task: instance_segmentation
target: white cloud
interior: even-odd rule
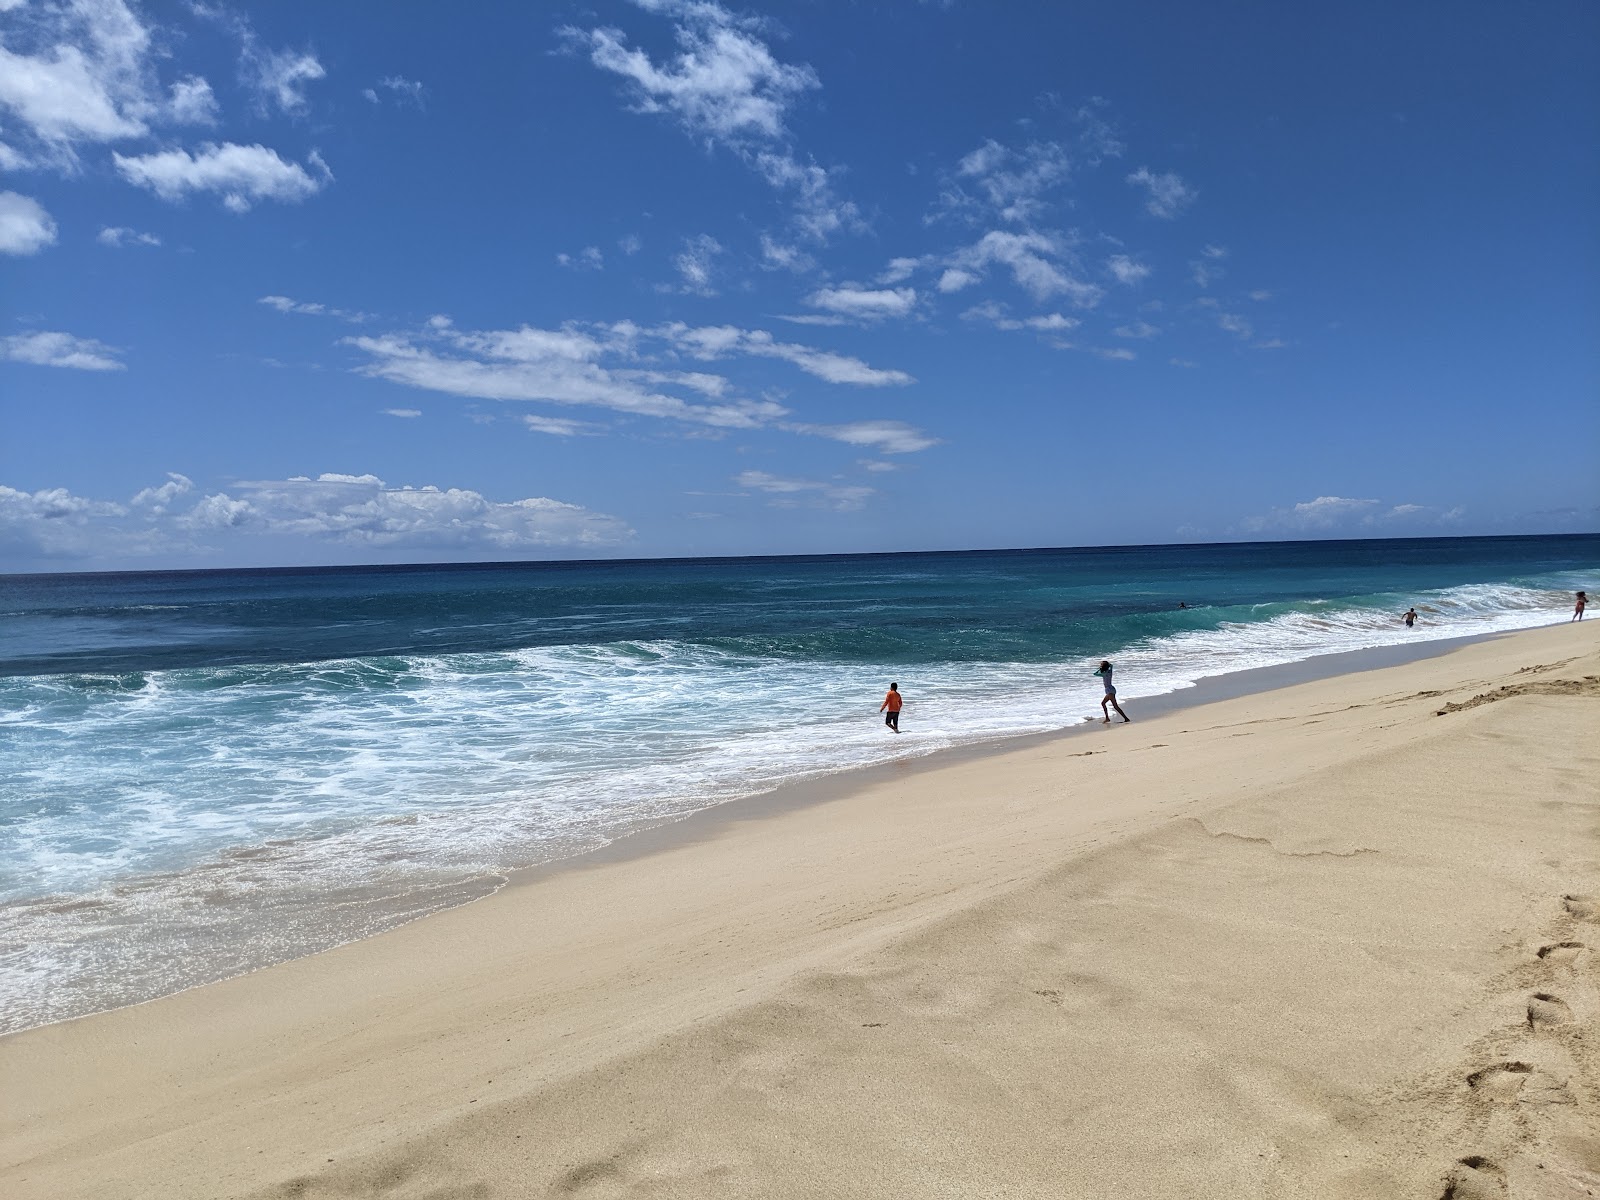
[[[798,344],[779,342],[767,331],[742,329],[732,326],[690,327],[681,323],[670,323],[649,331],[651,335],[669,341],[677,351],[707,361],[739,355],[781,359],[792,363],[808,373],[829,382],[876,386],[910,384],[914,378],[903,371],[874,368],[858,359]]]
[[[770,398],[745,398],[723,375],[679,368],[685,359],[701,362],[755,358],[779,359],[827,382],[870,387],[913,383],[905,372],[875,368],[855,358],[805,345],[779,341],[768,332],[728,326],[694,327],[678,322],[647,328],[623,321],[611,325],[570,323],[558,329],[466,331],[431,322],[423,332],[344,339],[367,358],[357,372],[415,388],[474,398],[597,408],[635,417],[656,418],[714,430],[781,428],[789,410]],[[863,444],[909,440],[925,436],[891,422],[872,433],[866,424],[799,430]],[[561,436],[601,430],[541,414],[528,427]]]
[[[631,234],[620,238],[617,244],[619,249],[627,256],[631,256],[639,252],[642,248],[642,241],[637,235]]]
[[[1118,282],[1125,285],[1134,285],[1151,275],[1151,268],[1134,260],[1128,256],[1119,254],[1108,258],[1105,265],[1108,273]]]
[[[1068,317],[1058,312],[1036,315],[1024,318],[1013,318],[1008,315],[1005,307],[991,300],[970,308],[960,315],[968,321],[988,321],[999,329],[1011,331],[1031,331],[1039,333],[1062,333],[1077,327],[1082,323],[1076,318]]]
[[[1432,529],[1452,526],[1464,516],[1465,510],[1459,506],[1443,509],[1435,506],[1412,503],[1389,504],[1377,499],[1325,495],[1284,508],[1274,508],[1266,514],[1245,519],[1239,526],[1240,531],[1251,533],[1330,534],[1393,532],[1409,529]]]
[[[1253,334],[1253,327],[1247,319],[1237,314],[1220,312],[1217,317],[1217,323],[1219,327],[1244,339],[1249,339]]]
[[[844,485],[830,482],[779,476],[756,470],[746,470],[733,479],[737,486],[781,497],[773,503],[786,507],[795,505],[801,496],[814,496],[826,506],[841,511],[853,511],[862,507],[876,489],[860,485]]]
[[[150,30],[124,0],[74,0],[70,3],[9,5],[14,15],[0,38],[0,109],[15,118],[11,128],[26,142],[25,151],[7,146],[0,163],[12,170],[25,164],[75,171],[78,147],[146,136],[159,124],[214,124],[218,108],[208,80],[192,73],[162,87],[155,67],[164,59]]]
[[[120,248],[126,246],[161,246],[161,239],[157,236],[149,233],[137,231],[127,227],[103,227],[95,239],[101,244],[113,248]]]
[[[801,163],[790,153],[763,153],[756,156],[754,161],[757,171],[777,190],[794,192],[795,223],[801,232],[819,243],[840,230],[861,231],[866,227],[854,202],[839,199],[834,189],[834,173],[814,163]]]
[[[123,370],[124,366],[115,356],[118,351],[94,339],[82,338],[63,332],[40,331],[0,338],[0,359],[36,365],[98,371]]]
[[[1116,328],[1112,331],[1115,336],[1133,339],[1147,339],[1155,336],[1160,332],[1159,328],[1143,321],[1136,321]]]
[[[796,97],[821,85],[812,67],[780,63],[757,35],[761,22],[739,17],[711,0],[676,3],[651,0],[638,6],[679,20],[673,29],[680,52],[674,58],[656,64],[645,51],[627,46],[625,33],[611,27],[583,30],[569,27],[561,31],[570,43],[586,48],[594,65],[626,79],[637,112],[671,114],[691,136],[738,145],[753,141],[774,142],[786,137],[785,114]]]
[[[827,382],[868,386],[898,386],[913,383],[915,378],[900,370],[874,368],[857,358],[795,344],[778,342],[764,331],[748,331],[739,347],[744,354],[781,359],[791,363],[803,371]]]
[[[887,285],[899,284],[910,278],[918,269],[927,265],[925,260],[912,257],[898,257],[891,260],[878,279],[879,283]]]
[[[602,270],[604,266],[604,255],[597,246],[587,246],[575,256],[559,252],[555,257],[559,265],[573,270]]]
[[[0,485],[0,543],[8,557],[24,561],[126,559],[157,553],[192,555],[224,550],[240,553],[253,538],[270,538],[278,551],[297,542],[390,553],[515,554],[560,547],[597,548],[620,544],[634,535],[618,518],[545,497],[496,502],[468,488],[392,487],[374,475],[326,473],[314,478],[242,482],[225,491],[194,497],[192,481],[173,472],[165,484],[140,491],[129,505],[83,498],[58,487],[29,494]]]
[[[326,71],[315,55],[309,52],[288,50],[260,51],[252,39],[247,45],[241,65],[242,80],[256,93],[259,105],[264,112],[272,108],[289,115],[301,115],[308,107],[306,86],[327,76]]]
[[[1228,257],[1228,249],[1212,244],[1208,244],[1201,250],[1201,257],[1190,262],[1191,276],[1197,286],[1205,288],[1226,274],[1221,262]]]
[[[736,15],[712,0],[635,0],[637,7],[673,19],[678,55],[656,62],[645,51],[628,46],[625,33],[611,26],[585,30],[569,26],[560,31],[569,45],[586,51],[592,64],[625,79],[635,112],[670,115],[696,141],[728,147],[775,189],[792,195],[795,224],[804,235],[821,242],[837,231],[864,229],[858,206],[836,195],[835,172],[796,155],[786,114],[801,95],[822,86],[811,66],[780,63],[760,35],[767,26],[763,19]]]
[[[1124,348],[1097,348],[1092,351],[1100,357],[1110,360],[1119,361],[1132,361],[1136,359],[1136,354],[1131,350]]]
[[[829,438],[856,446],[871,447],[880,453],[891,454],[914,453],[939,444],[939,440],[904,422],[892,420],[866,420],[835,425],[789,423],[784,427],[793,431]]]
[[[218,118],[218,105],[208,80],[198,76],[190,76],[171,84],[169,91],[168,111],[172,121],[181,124],[215,125]]]
[[[712,283],[715,266],[715,260],[725,252],[724,247],[713,237],[708,234],[702,234],[684,240],[684,249],[672,259],[682,281],[677,289],[685,293],[708,297],[717,295]]]
[[[1263,302],[1272,299],[1273,294],[1270,290],[1262,289],[1257,289],[1249,292],[1248,295],[1251,300],[1259,302]]]
[[[404,419],[412,419],[420,417],[422,415],[421,411],[413,408],[390,408],[382,410],[382,414]]]
[[[16,255],[32,255],[56,241],[58,227],[46,210],[35,199],[13,192],[0,192],[0,253]]]
[[[916,308],[917,292],[911,288],[871,290],[852,285],[845,285],[840,287],[820,289],[807,298],[806,303],[814,307],[844,316],[868,320],[907,316]]]
[[[898,464],[881,460],[863,459],[857,462],[864,470],[874,473],[882,473],[895,471],[899,469]]]
[[[33,44],[34,53],[19,53],[0,43],[0,106],[11,111],[33,138],[46,145],[63,165],[71,165],[74,143],[101,143],[145,134],[160,109],[148,60],[151,35],[121,0],[103,0],[56,6],[35,6],[24,12],[19,26],[5,35],[8,43],[19,33]]]
[[[967,270],[956,268],[947,268],[941,274],[936,286],[938,291],[943,294],[953,294],[979,282],[982,278],[977,274]]]
[[[372,319],[371,314],[355,310],[347,310],[318,303],[300,301],[281,295],[268,295],[259,298],[258,303],[274,309],[280,313],[316,316],[328,316],[355,324],[360,324]]]
[[[1064,295],[1078,308],[1093,308],[1105,294],[1100,287],[1075,278],[1056,261],[1066,254],[1067,248],[1058,237],[1034,231],[1016,233],[997,230],[986,234],[971,246],[961,249],[950,256],[950,266],[960,274],[952,279],[949,272],[940,281],[940,291],[954,291],[968,284],[974,276],[980,277],[989,266],[998,264],[1008,268],[1017,284],[1040,301],[1055,295]]]
[[[649,388],[596,361],[607,353],[608,346],[582,332],[523,329],[480,333],[444,331],[442,350],[398,335],[348,339],[348,343],[370,356],[360,373],[417,388],[482,399],[517,400],[598,407],[632,415],[664,418],[717,427],[754,428],[783,412],[781,406],[756,401],[704,406]]]
[[[1015,150],[988,138],[984,144],[961,159],[956,170],[956,181],[941,195],[940,206],[943,211],[969,214],[990,213],[1009,223],[1025,223],[1034,219],[1044,207],[1044,195],[1068,180],[1071,167],[1065,148],[1052,141],[1031,142]],[[967,190],[969,186],[977,191],[976,197]]]
[[[383,77],[376,86],[382,88],[399,103],[413,105],[420,110],[425,108],[426,89],[420,81],[412,80],[396,75]],[[363,90],[362,95],[374,104],[381,103],[381,97],[376,88],[369,87]]]
[[[143,489],[133,496],[130,504],[135,508],[143,508],[157,514],[166,512],[176,498],[187,494],[193,490],[193,481],[180,473],[168,472],[168,482],[159,486]]]
[[[535,415],[522,415],[521,420],[530,431],[561,437],[570,437],[594,431],[594,427],[587,423],[561,418],[554,418]]]
[[[190,192],[209,191],[219,193],[228,210],[242,213],[262,199],[296,203],[314,194],[334,178],[315,150],[308,157],[312,172],[297,163],[283,161],[276,152],[261,145],[206,144],[194,155],[180,149],[130,157],[114,153],[113,160],[120,173],[132,184],[149,189],[164,200],[177,201]]]
[[[1126,177],[1129,184],[1141,185],[1147,190],[1146,211],[1153,216],[1164,219],[1173,219],[1195,199],[1197,193],[1191,188],[1175,173],[1156,174],[1147,167],[1142,167]]]
[[[778,242],[767,233],[763,233],[760,238],[763,266],[769,269],[783,269],[799,274],[815,269],[816,262],[812,256],[795,246]]]

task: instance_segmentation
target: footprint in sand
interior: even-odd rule
[[[1535,993],[1530,998],[1527,1005],[1527,1020],[1529,1027],[1536,1030],[1570,1022],[1572,1015],[1569,1006],[1557,996],[1547,993]]]
[[[1560,965],[1565,965],[1574,962],[1580,952],[1586,948],[1584,943],[1573,941],[1564,941],[1543,946],[1537,952],[1537,957],[1547,962]]]
[[[1439,1200],[1504,1200],[1508,1195],[1504,1172],[1496,1163],[1480,1156],[1469,1156],[1459,1160],[1452,1168]]]
[[[1476,1094],[1491,1100],[1507,1100],[1516,1098],[1533,1069],[1529,1063],[1517,1061],[1494,1064],[1466,1076],[1466,1084]]]
[[[1600,920],[1600,897],[1586,894],[1567,894],[1562,897],[1563,905],[1567,913],[1582,920]]]

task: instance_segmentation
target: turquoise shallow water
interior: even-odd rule
[[[1573,590],[1600,581],[1600,536],[1159,547],[810,558],[0,578],[0,1028],[15,1028],[156,994],[353,938],[492,887],[492,873],[588,849],[633,828],[794,780],[971,742],[1067,727],[1098,711],[1093,662],[1111,656],[1124,702],[1185,688],[1199,678],[1346,650],[1526,627],[1566,619]],[[890,678],[906,692],[905,737],[886,736],[874,711]],[[1397,621],[1410,604],[1423,615],[1416,630]]]

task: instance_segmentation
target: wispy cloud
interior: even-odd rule
[[[122,371],[125,365],[115,356],[120,352],[102,342],[57,331],[39,331],[0,338],[0,359],[36,365],[94,371]]]
[[[568,46],[584,51],[595,66],[623,79],[634,112],[669,116],[686,134],[709,147],[721,146],[736,154],[775,189],[791,197],[796,226],[805,236],[821,241],[838,231],[864,228],[858,207],[836,193],[836,173],[798,153],[786,119],[799,97],[822,86],[810,65],[780,62],[763,36],[772,28],[766,19],[736,14],[713,0],[634,0],[638,8],[671,19],[678,53],[658,60],[630,44],[624,31],[608,26],[584,29],[568,25],[559,31]]]
[[[163,243],[158,236],[126,227],[103,227],[97,235],[96,241],[103,245],[114,248],[129,246],[159,246]]]
[[[702,234],[684,239],[684,249],[672,259],[679,276],[679,282],[674,289],[687,294],[709,297],[717,294],[713,281],[717,259],[725,253],[725,249],[717,239],[708,234]]]
[[[1219,312],[1217,316],[1217,323],[1220,328],[1241,338],[1246,340],[1253,336],[1253,327],[1249,320],[1240,315],[1226,312]]]
[[[279,295],[268,295],[259,298],[257,302],[281,313],[314,316],[326,316],[356,324],[363,323],[372,319],[372,314],[330,306],[321,303],[302,301]]]
[[[596,271],[604,269],[604,255],[597,246],[586,246],[577,254],[558,253],[555,258],[558,264],[569,269],[577,270]]]
[[[941,193],[935,215],[961,215],[976,222],[993,217],[1011,224],[1030,224],[1046,207],[1046,195],[1067,181],[1071,172],[1067,151],[1058,141],[1031,141],[1014,148],[987,138],[984,143],[961,159],[949,183]]]
[[[683,370],[684,359],[705,364],[755,358],[782,360],[828,383],[873,387],[909,384],[913,378],[904,372],[873,367],[859,359],[799,343],[780,341],[767,331],[728,326],[694,326],[676,322],[647,328],[628,322],[565,325],[557,329],[458,330],[443,317],[418,332],[347,338],[344,342],[367,357],[359,373],[421,389],[474,398],[591,407],[637,417],[657,418],[713,429],[791,428],[783,422],[790,410],[770,398],[743,398],[728,378],[702,370]],[[803,429],[857,444],[905,443],[923,435],[899,423],[861,423]]]
[[[996,230],[987,233],[975,243],[948,256],[949,268],[940,281],[940,290],[947,293],[961,290],[982,278],[990,267],[997,265],[1007,269],[1016,283],[1040,302],[1061,294],[1078,308],[1093,308],[1104,295],[1103,289],[1074,276],[1061,261],[1068,251],[1068,245],[1061,237],[1035,231],[1021,232]]]
[[[879,453],[892,454],[915,453],[939,444],[939,440],[904,422],[892,420],[867,420],[836,425],[787,423],[783,427],[792,431],[825,437],[859,447],[869,447]]]
[[[1115,336],[1132,339],[1149,339],[1160,333],[1160,328],[1143,321],[1137,321],[1114,328],[1112,332]]]
[[[777,498],[770,502],[782,507],[796,506],[809,500],[814,503],[840,511],[853,511],[862,507],[876,489],[861,485],[848,485],[831,482],[780,476],[757,470],[747,470],[734,477],[733,482],[739,487],[768,494]]]
[[[361,95],[374,105],[382,104],[385,98],[404,104],[409,104],[420,110],[425,108],[426,89],[421,82],[395,75],[383,77],[374,87],[363,88]]]
[[[1081,325],[1080,320],[1055,312],[1020,318],[1010,317],[1005,306],[992,301],[988,301],[968,309],[961,314],[963,319],[970,321],[985,321],[1002,330],[1015,331],[1030,331],[1043,334],[1064,333]]]
[[[1139,283],[1151,274],[1151,267],[1136,261],[1127,255],[1119,254],[1110,256],[1106,261],[1105,266],[1107,273],[1119,283],[1132,286]]]
[[[1459,506],[1444,508],[1413,503],[1392,504],[1376,499],[1324,495],[1286,507],[1275,508],[1262,515],[1250,517],[1240,522],[1237,530],[1247,533],[1335,534],[1354,532],[1370,532],[1387,528],[1432,528],[1453,526],[1465,515],[1465,509]]]
[[[1146,191],[1145,209],[1150,215],[1163,219],[1173,219],[1196,198],[1197,193],[1176,174],[1171,172],[1158,174],[1142,166],[1138,170],[1127,176],[1127,183],[1143,187]]]

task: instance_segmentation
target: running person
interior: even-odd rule
[[[882,704],[879,711],[885,714],[885,726],[898,734],[900,732],[898,723],[900,713],[903,703],[903,698],[899,692],[897,683],[892,682]]]
[[[1417,617],[1416,611],[1413,606],[1404,614],[1402,618],[1407,628],[1413,628]]]
[[[1116,689],[1113,682],[1113,664],[1108,660],[1102,660],[1094,674],[1102,678],[1105,691],[1101,704],[1103,714],[1103,723],[1110,723],[1108,705],[1120,715],[1125,723],[1130,721],[1118,703]]]
[[[1586,592],[1580,590],[1576,595],[1574,614],[1571,620],[1575,621],[1579,621],[1583,619],[1587,601]]]

